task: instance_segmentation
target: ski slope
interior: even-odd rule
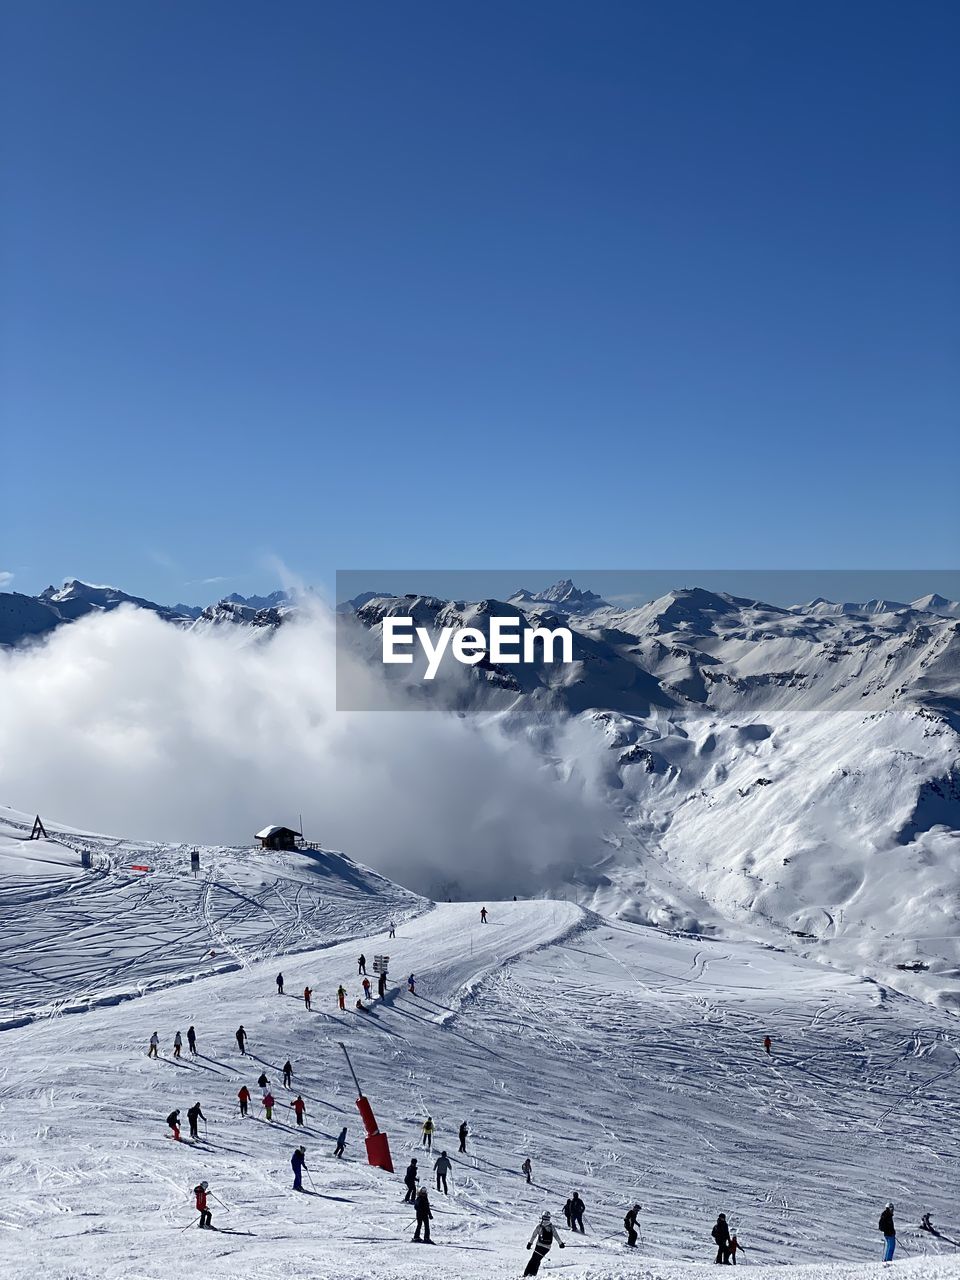
[[[904,1274],[958,1280],[960,1267],[948,1244],[913,1230],[925,1211],[956,1240],[960,1057],[954,1016],[771,947],[682,936],[600,917],[571,903],[547,900],[489,903],[489,924],[472,902],[412,908],[389,941],[383,927],[403,891],[388,887],[358,896],[344,883],[354,936],[286,954],[249,955],[239,967],[171,985],[179,960],[171,943],[166,983],[118,1003],[97,1003],[97,980],[115,984],[109,921],[83,951],[87,1002],[47,1008],[0,1033],[0,1274],[14,1278],[257,1277],[266,1280],[406,1280],[426,1275],[445,1280],[519,1276],[530,1231],[544,1208],[556,1217],[573,1188],[585,1198],[587,1233],[550,1254],[540,1274],[594,1280],[628,1276],[679,1279],[714,1256],[709,1230],[721,1208],[739,1229],[746,1264],[798,1280],[879,1276],[877,1215],[887,1197],[897,1202]],[[435,1247],[415,1246],[400,1179],[429,1112],[454,1165],[450,1197],[431,1193]],[[369,1168],[339,1041],[345,1042],[393,1152],[396,1176]],[[390,954],[389,997],[357,1013],[357,955]],[[280,1120],[236,1116],[236,1091],[244,1081],[254,1094],[261,1069],[271,1077]],[[170,1141],[163,1118],[200,1100],[209,1123],[197,1145]],[[307,1128],[296,1131],[279,1070],[288,1055],[307,1106]],[[207,1178],[217,1232],[193,1231],[190,1187]],[[642,1203],[643,1247],[628,1255],[619,1226],[632,1201]],[[313,1184],[303,1196],[292,1193],[289,1157],[303,1140]],[[194,1024],[201,1056],[171,1059],[172,1036]],[[33,993],[27,942],[22,971],[8,965],[4,982]],[[97,911],[101,885],[86,875],[67,881]],[[472,1129],[466,1157],[456,1155],[456,1128],[465,1118]],[[330,1155],[341,1124],[350,1126],[346,1160]],[[297,896],[286,870],[276,877],[276,897]],[[239,1056],[233,1034],[243,1022],[251,1056]],[[151,1031],[161,1034],[162,1058],[145,1057]],[[334,994],[341,980],[349,991],[347,1012],[338,1011]],[[519,1169],[525,1155],[533,1161],[534,1184],[527,1188]],[[67,970],[72,938],[63,930],[60,950]],[[312,986],[314,1011],[307,1013],[299,993]],[[761,1052],[765,1032],[775,1040],[771,1059]],[[287,995],[276,995],[277,968],[284,972]],[[417,996],[405,992],[409,972],[417,973]]]
[[[99,1003],[115,1003],[141,995],[144,991],[250,965],[255,959],[316,947],[424,909],[425,901],[339,853],[316,850],[286,853],[200,847],[200,873],[191,873],[191,846],[171,846],[109,838],[46,823],[49,840],[29,841],[33,817],[0,807],[0,1027],[45,1013],[74,1011]],[[80,858],[87,853],[92,868],[83,871]]]

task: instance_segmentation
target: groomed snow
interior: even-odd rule
[[[540,1274],[595,1280],[626,1276],[679,1280],[713,1257],[709,1230],[720,1208],[739,1229],[746,1265],[803,1264],[776,1274],[786,1280],[863,1280],[880,1274],[877,1216],[887,1197],[896,1201],[907,1275],[954,1280],[960,1272],[949,1245],[915,1230],[923,1211],[957,1239],[958,1024],[951,1015],[769,947],[676,936],[599,917],[562,901],[489,902],[489,924],[480,924],[478,903],[441,904],[403,920],[392,942],[382,929],[400,892],[384,885],[354,903],[355,937],[291,954],[266,953],[238,968],[81,1013],[43,1016],[0,1033],[0,1274],[16,1278],[251,1277],[273,1280],[491,1279],[521,1274],[526,1239],[544,1208],[556,1216],[575,1187],[587,1202],[587,1235],[552,1253]],[[415,1246],[400,1179],[428,1112],[437,1124],[436,1144],[455,1158],[450,1197],[432,1194],[436,1247]],[[339,1041],[345,1042],[393,1152],[396,1176],[369,1168]],[[390,954],[389,998],[357,1013],[357,954]],[[235,1115],[240,1082],[252,1090],[265,1069],[280,1103],[278,1123]],[[170,1141],[163,1117],[199,1099],[210,1124],[198,1145]],[[201,1178],[209,1180],[216,1233],[192,1230],[189,1189]],[[288,1055],[307,1106],[307,1128],[297,1133],[278,1071]],[[627,1255],[619,1224],[633,1200],[642,1202],[643,1247]],[[300,1139],[307,1147],[312,1193],[292,1193],[289,1157]],[[174,1031],[197,1028],[200,1058],[170,1058]],[[472,1129],[466,1158],[456,1155],[456,1127],[465,1118]],[[331,1158],[340,1125],[350,1126],[346,1161]],[[233,1035],[242,1021],[252,1057],[240,1058]],[[162,1039],[159,1062],[145,1057],[151,1031]],[[518,1167],[530,1155],[535,1185],[527,1188]],[[277,876],[277,899],[297,891],[285,876]],[[113,942],[102,918],[100,948],[105,960]],[[347,1012],[335,1008],[339,982],[349,991]],[[96,881],[87,879],[92,913],[100,909]],[[313,988],[313,1013],[299,998],[306,982]],[[297,944],[323,931],[308,920]],[[405,978],[416,972],[418,996],[406,995]],[[775,1039],[772,1059],[761,1048],[767,1031]],[[286,996],[276,995],[277,969],[285,974]],[[98,967],[87,964],[93,995]]]

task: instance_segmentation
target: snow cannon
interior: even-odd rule
[[[342,1042],[338,1042],[345,1056],[349,1070],[357,1091],[356,1105],[362,1119],[366,1133],[365,1143],[369,1165],[382,1169],[390,1173],[394,1172],[387,1135],[379,1130],[372,1107],[368,1099],[363,1093],[345,1046]]]

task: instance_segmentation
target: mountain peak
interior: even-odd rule
[[[569,609],[584,611],[602,607],[607,603],[598,594],[588,590],[580,590],[570,578],[565,578],[538,592],[531,592],[523,588],[514,593],[509,602],[516,604],[530,604],[545,603],[564,606]]]

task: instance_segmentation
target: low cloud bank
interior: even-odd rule
[[[334,622],[326,610],[267,635],[243,628],[182,631],[143,611],[123,608],[60,628],[40,647],[0,654],[0,801],[71,825],[133,838],[244,845],[267,822],[295,823],[302,811],[305,831],[415,889],[434,895],[506,896],[536,892],[597,850],[602,815],[572,779],[561,780],[525,740],[505,737],[495,724],[438,712],[335,712]],[[348,677],[359,683],[379,678],[356,663]]]

